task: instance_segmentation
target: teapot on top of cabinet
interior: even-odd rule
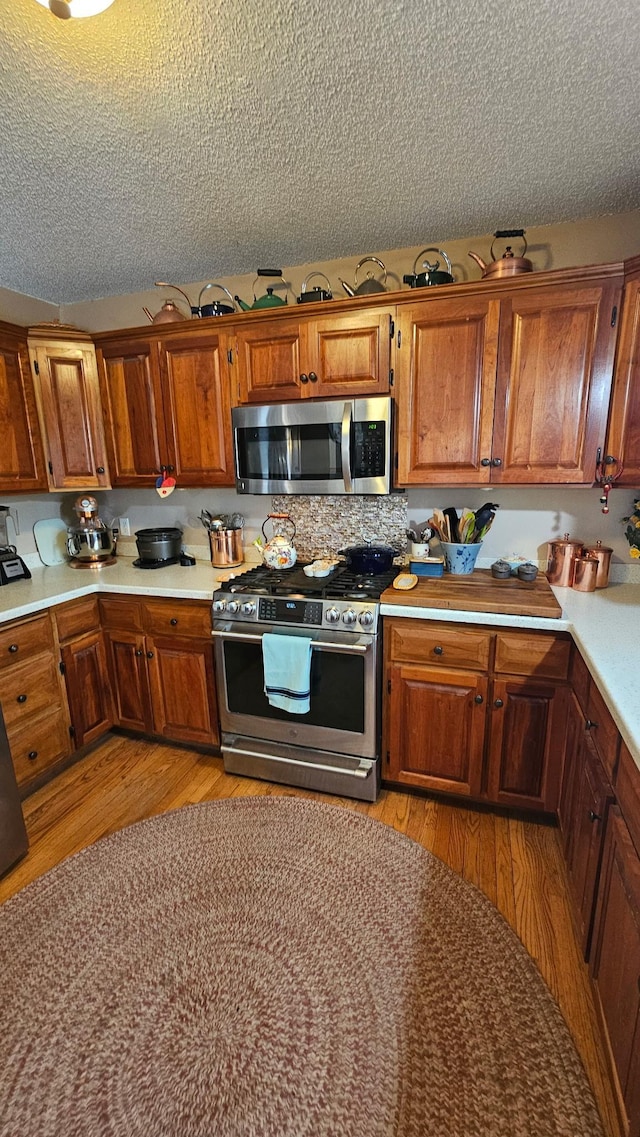
[[[494,280],[517,275],[533,271],[533,266],[531,261],[525,257],[527,245],[523,229],[495,231],[490,253],[492,260],[487,264],[480,256],[473,252],[469,252],[469,256],[476,261],[482,271],[482,278]],[[494,255],[494,247],[497,240],[514,237],[520,237],[524,247],[520,256],[515,256],[510,245],[507,245],[502,257],[496,259]]]

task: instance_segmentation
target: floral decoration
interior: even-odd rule
[[[622,519],[625,524],[625,536],[630,546],[630,556],[635,559],[640,559],[640,498],[634,501],[634,508],[632,513],[628,516]]]

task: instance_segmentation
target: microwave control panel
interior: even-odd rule
[[[386,452],[386,423],[382,421],[366,421],[364,422],[354,422],[352,428],[352,473],[355,478],[374,477],[381,477],[385,475]]]

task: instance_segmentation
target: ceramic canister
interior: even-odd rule
[[[612,555],[613,549],[602,545],[602,543],[599,539],[594,545],[589,545],[584,547],[584,553],[599,561],[596,582],[596,588],[604,588],[608,585],[610,561]]]
[[[562,587],[571,587],[573,582],[574,560],[581,552],[583,545],[581,540],[571,539],[566,532],[563,538],[550,541],[548,545],[548,557],[547,576],[549,583]]]

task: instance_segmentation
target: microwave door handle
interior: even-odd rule
[[[350,402],[345,402],[343,412],[341,428],[341,452],[342,474],[346,492],[352,493],[353,489],[352,474],[350,460],[350,450],[353,404]]]

